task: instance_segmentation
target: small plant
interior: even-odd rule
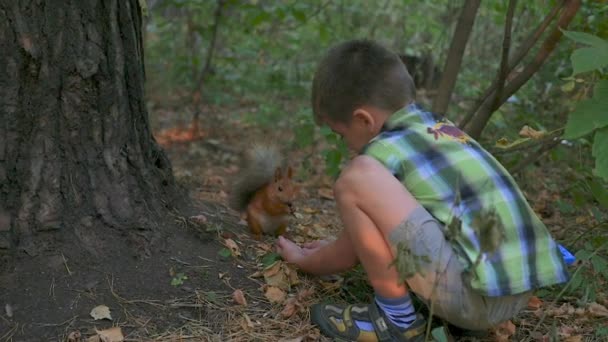
[[[178,286],[183,285],[184,281],[188,279],[188,276],[183,273],[178,273],[172,278],[171,283],[172,286]]]

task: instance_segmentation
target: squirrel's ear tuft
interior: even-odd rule
[[[275,182],[279,181],[281,178],[281,168],[279,167],[278,166],[275,170],[274,178]]]

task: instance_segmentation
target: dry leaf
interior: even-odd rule
[[[273,286],[269,286],[266,290],[265,295],[268,300],[272,303],[281,303],[285,300],[286,294],[284,291],[277,287]]]
[[[13,310],[11,305],[7,303],[5,306],[5,312],[8,318],[11,318],[13,315]]]
[[[101,342],[120,342],[124,341],[124,337],[123,335],[120,327],[113,327],[108,329],[99,331],[100,330],[96,330]]]
[[[239,256],[241,255],[240,250],[238,246],[235,241],[229,238],[224,240],[225,245],[231,252],[232,256]]]
[[[538,131],[533,129],[526,125],[520,130],[519,134],[520,136],[534,139],[538,139],[542,138],[545,134],[547,132]]]
[[[195,216],[191,216],[190,219],[193,222],[200,225],[204,225],[206,224],[208,220],[207,220],[206,216],[202,215],[197,215]]]
[[[498,325],[495,327],[494,332],[496,336],[496,340],[499,341],[509,341],[510,337],[515,334],[516,330],[516,326],[509,320]]]
[[[580,335],[575,335],[577,336],[572,336],[566,337],[562,340],[560,341],[565,342],[582,342],[582,336]]]
[[[234,291],[232,297],[233,295],[233,300],[240,305],[247,306],[247,302],[243,292],[239,289],[238,289]]]
[[[571,337],[576,331],[576,329],[572,327],[564,325],[563,325],[559,327],[559,335],[562,337]]]
[[[285,272],[282,267],[282,261],[278,261],[263,271],[265,281],[268,285],[276,287],[287,290],[290,286],[289,283],[288,278]]]
[[[285,318],[289,318],[294,315],[297,311],[300,305],[295,297],[294,297],[287,299],[285,306],[281,312],[281,316]]]
[[[302,207],[302,212],[303,211],[308,214],[315,214],[319,212],[319,210],[315,208],[308,207],[304,207],[303,209]]]
[[[112,320],[110,312],[110,310],[107,306],[103,305],[99,305],[91,310],[90,314],[95,320],[106,319]]]
[[[528,302],[528,308],[534,310],[538,309],[542,306],[543,302],[536,296],[531,296]]]
[[[277,342],[299,342],[303,341],[303,340],[305,336],[300,336],[295,338],[289,339],[282,339]]]
[[[82,338],[80,331],[71,331],[67,338],[67,342],[81,342],[81,338]]]
[[[330,188],[321,188],[317,190],[320,197],[326,199],[330,200],[334,200],[333,190]]]
[[[249,316],[245,313],[243,313],[243,317],[245,322],[245,327],[250,328],[254,328],[254,325]]]
[[[600,304],[594,302],[589,304],[588,309],[589,313],[593,315],[595,317],[608,317],[608,309],[604,306]]]
[[[312,288],[308,288],[310,289],[303,289],[298,292],[297,297],[298,301],[302,301],[314,294],[314,289]]]

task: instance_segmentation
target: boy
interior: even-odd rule
[[[335,242],[313,242],[300,247],[280,236],[276,248],[285,260],[312,274],[323,275],[345,271],[360,261],[375,292],[375,303],[358,305],[317,304],[312,307],[311,318],[325,335],[346,340],[387,341],[424,341],[426,319],[415,312],[409,290],[433,309],[433,313],[457,327],[470,330],[486,330],[513,317],[525,306],[534,289],[567,281],[569,276],[557,246],[506,170],[476,142],[455,127],[452,123],[422,109],[415,104],[415,89],[411,78],[398,56],[374,42],[354,40],[333,47],[319,65],[312,84],[312,105],[316,123],[327,125],[344,139],[348,146],[359,154],[344,168],[334,187],[336,203],[344,228]],[[403,284],[395,267],[389,266],[398,255],[398,248],[418,257]]]

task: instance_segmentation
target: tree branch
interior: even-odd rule
[[[534,58],[511,82],[507,84],[499,98],[498,102],[488,99],[485,100],[479,110],[475,120],[471,123],[470,127],[467,131],[473,138],[477,139],[487,124],[493,112],[499,107],[537,72],[553,50],[562,35],[561,28],[567,27],[580,7],[582,0],[568,0],[566,6],[561,14],[556,26],[546,39]]]
[[[216,43],[218,29],[220,22],[222,14],[222,10],[225,4],[225,0],[217,0],[217,6],[214,15],[214,21],[212,29],[212,35],[209,48],[208,49],[205,64],[200,74],[195,86],[194,91],[198,91],[200,90],[207,75],[208,75],[211,68],[211,63]]]
[[[511,41],[511,34],[513,18],[517,0],[510,0],[508,6],[505,25],[503,42],[502,47],[502,56],[499,70],[497,76],[497,86],[493,101],[493,107],[497,106],[503,90],[505,84],[506,78],[508,71],[508,64],[509,52]]]
[[[464,4],[463,8],[455,29],[454,34],[448,54],[445,65],[442,78],[437,93],[433,102],[432,110],[438,114],[442,114],[446,112],[457,77],[463,57],[464,52],[473,27],[477,12],[480,4],[480,0],[466,0]]]
[[[518,50],[516,50],[515,55],[510,59],[508,69],[508,74],[512,72],[514,69],[528,53],[538,40],[559,12],[565,5],[565,1],[562,1],[561,4],[557,4],[537,28],[522,44]],[[479,97],[470,111],[461,121],[459,124],[459,128],[464,129],[474,115],[479,109],[483,102],[494,93],[498,85],[497,80],[494,80],[492,84],[488,87],[483,95]]]

